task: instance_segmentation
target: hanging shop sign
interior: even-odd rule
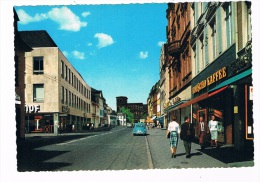
[[[192,93],[194,94],[201,91],[201,90],[214,83],[217,81],[218,81],[226,77],[227,75],[226,71],[226,67],[224,67],[220,69],[208,77],[204,80],[203,80],[197,84],[193,87],[192,88]]]
[[[40,112],[40,105],[25,105],[25,109],[26,113],[38,113],[39,110]]]

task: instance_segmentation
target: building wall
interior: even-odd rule
[[[58,116],[55,122],[54,126],[55,128],[62,118],[66,125],[73,124],[76,130],[81,130],[82,126],[91,119],[91,90],[90,88],[79,74],[73,67],[66,58],[57,47],[46,47],[44,48],[36,48],[31,52],[26,52],[26,88],[25,92],[26,96],[26,105],[39,105],[41,110],[37,113],[57,113],[64,116],[63,118]],[[40,102],[33,101],[33,84],[44,84],[44,101]],[[44,62],[44,74],[33,74],[33,57],[37,57],[42,55]],[[73,85],[72,82],[72,73],[73,75]],[[63,72],[62,69],[62,61],[63,63]]]
[[[58,49],[59,48],[56,47],[52,48],[34,48],[34,50],[25,54],[26,60],[26,76],[25,80],[26,88],[25,93],[26,105],[40,105],[40,111],[38,112],[59,112],[59,89],[58,85],[59,85],[58,56]],[[34,102],[33,99],[33,84],[44,84],[44,101],[42,102]],[[33,74],[33,57],[35,57],[36,56],[43,56],[44,62],[44,74]]]
[[[167,32],[167,44],[168,48],[167,53],[167,63],[169,70],[169,100],[177,96],[179,92],[180,92],[190,83],[191,77],[191,64],[190,43],[189,45],[190,39],[190,3],[168,3],[167,16],[168,21]]]
[[[19,51],[15,51],[15,61],[17,65],[16,67],[17,75],[16,79],[15,92],[20,98],[20,104],[16,104],[16,122],[17,129],[16,131],[18,140],[19,139],[24,139],[25,137],[25,99],[24,88],[25,90],[24,84],[25,86],[24,75],[25,65],[24,52]]]

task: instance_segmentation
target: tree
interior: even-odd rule
[[[134,118],[134,114],[130,111],[131,110],[124,107],[121,107],[120,110],[120,112],[124,113],[126,116],[127,123],[128,122],[133,123]]]

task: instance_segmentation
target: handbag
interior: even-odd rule
[[[170,138],[170,132],[168,132],[167,137],[168,138]]]

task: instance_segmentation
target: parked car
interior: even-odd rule
[[[127,128],[132,128],[132,124],[130,123],[128,123],[126,124]]]
[[[133,130],[133,134],[134,136],[137,135],[146,135],[147,133],[146,127],[145,123],[135,123],[134,126]]]

